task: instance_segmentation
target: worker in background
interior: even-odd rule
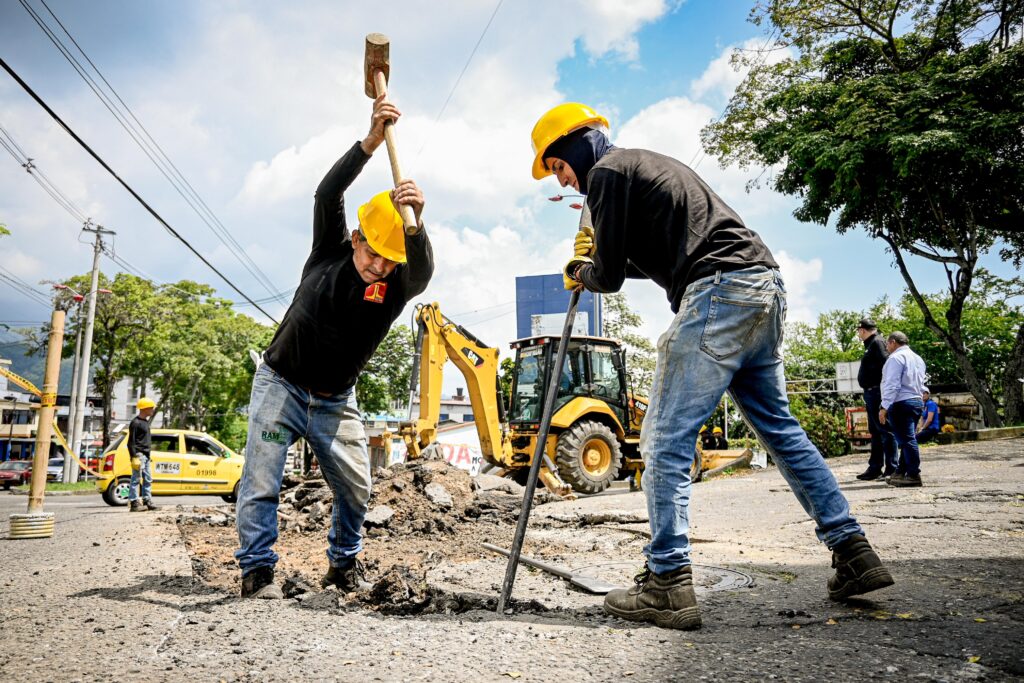
[[[923,411],[922,416],[918,424],[916,438],[918,444],[926,443],[934,439],[940,430],[939,408],[936,402],[931,397],[929,389],[925,387],[922,393]]]
[[[892,475],[897,465],[897,450],[895,440],[891,432],[879,423],[878,416],[881,405],[881,391],[882,369],[888,356],[885,342],[879,333],[873,320],[865,317],[860,320],[856,332],[864,347],[864,353],[861,360],[857,379],[863,393],[871,438],[871,446],[867,470],[856,476],[858,480],[871,481]]]
[[[365,585],[362,568],[356,557],[362,550],[361,530],[371,492],[371,471],[366,437],[355,395],[356,379],[409,300],[424,291],[434,271],[431,246],[420,219],[425,199],[413,180],[402,181],[392,192],[380,192],[358,208],[358,229],[348,234],[343,194],[384,139],[384,122],[400,118],[399,110],[382,96],[374,101],[369,133],[362,141],[354,144],[324,177],[315,193],[312,251],[305,264],[296,294],[255,374],[249,408],[249,435],[237,506],[237,527],[240,548],[234,553],[242,571],[242,597],[282,598],[281,588],[274,582],[274,568],[279,556],[272,550],[278,535],[277,510],[287,450],[301,436],[310,445],[333,495],[332,523],[327,539],[328,567],[322,583],[348,593]],[[413,207],[419,229],[412,235],[406,235],[396,207],[399,203]]]
[[[595,292],[618,292],[626,277],[648,278],[663,288],[676,318],[658,343],[657,364],[639,447],[647,466],[642,476],[653,537],[645,549],[646,567],[631,588],[611,591],[605,598],[604,609],[617,617],[675,628],[694,629],[702,624],[692,584],[689,529],[690,470],[700,426],[709,419],[727,388],[802,505],[816,523],[816,534],[833,552],[834,575],[828,581],[828,595],[836,601],[893,584],[891,577],[865,538],[827,464],[789,411],[781,354],[786,295],[776,261],[757,234],[687,166],[672,158],[646,150],[614,148],[607,136],[607,120],[585,105],[569,102],[544,113],[532,130],[534,179],[554,174],[563,187],[570,186],[586,197],[593,228],[582,227],[562,275],[567,289],[582,287]]]
[[[127,447],[130,458],[132,472],[130,482],[129,500],[130,504],[129,511],[134,512],[157,509],[152,500],[152,474],[150,466],[151,438],[150,421],[155,412],[155,401],[142,396],[137,402],[138,413],[129,423],[127,439]]]
[[[889,355],[883,367],[881,392],[882,398],[878,421],[890,429],[899,448],[899,457],[896,471],[887,479],[888,485],[896,487],[922,487],[920,472],[920,453],[916,436],[918,422],[923,412],[922,397],[925,385],[926,367],[922,358],[910,349],[908,336],[899,331],[894,331],[888,335],[886,342]]]
[[[713,450],[727,450],[729,447],[728,442],[725,437],[723,429],[721,427],[715,426],[712,431]]]
[[[701,446],[703,450],[715,450],[715,439],[713,434],[708,429],[707,425],[702,425],[699,431],[698,435],[701,441]]]

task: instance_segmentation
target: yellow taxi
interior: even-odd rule
[[[213,437],[203,432],[175,429],[152,429],[150,461],[153,495],[220,495],[226,502],[235,502],[245,457],[233,451]],[[107,505],[120,506],[128,504],[131,473],[131,465],[126,440],[126,428],[104,453],[100,461],[97,487]]]

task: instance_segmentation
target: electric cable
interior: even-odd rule
[[[27,297],[32,299],[37,303],[50,307],[51,302],[48,296],[20,278],[13,273],[0,265],[0,278],[6,282],[12,287]]]
[[[77,41],[44,0],[40,0],[43,5],[123,108],[123,112],[76,58],[71,51],[26,0],[19,0],[23,7],[131,138],[208,228],[259,284],[271,294],[275,291],[274,285],[238,242],[169,157],[106,78]],[[138,130],[128,119],[128,115],[137,124]]]
[[[271,321],[277,324],[277,320],[246,294],[197,250],[192,244],[173,228],[85,142],[42,99],[1,57],[0,64],[31,97],[81,146],[151,214],[169,233],[177,239],[234,291],[251,304]]]
[[[418,159],[427,145],[434,129],[444,113],[461,81],[490,27],[495,17],[503,4],[503,0],[498,0],[497,4],[482,31],[463,67],[434,120],[423,143],[417,152],[414,162]]]

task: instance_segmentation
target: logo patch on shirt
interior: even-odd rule
[[[269,442],[287,445],[287,439],[282,432],[265,430],[261,432],[261,437],[264,442]]]
[[[374,303],[383,303],[385,296],[387,287],[387,283],[382,282],[378,282],[367,287],[364,294],[364,300]]]

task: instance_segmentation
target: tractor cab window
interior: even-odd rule
[[[567,351],[565,362],[559,380],[555,411],[574,397],[585,394],[584,386],[586,382],[584,363],[584,354],[579,345],[571,343]]]
[[[539,346],[532,348],[522,349],[519,354],[512,404],[510,408],[510,419],[526,421],[539,420],[542,407],[544,392],[544,379],[543,364],[545,347]]]
[[[591,352],[592,391],[595,398],[618,403],[621,399],[621,389],[620,376],[613,357],[614,350],[610,347],[594,346]]]

